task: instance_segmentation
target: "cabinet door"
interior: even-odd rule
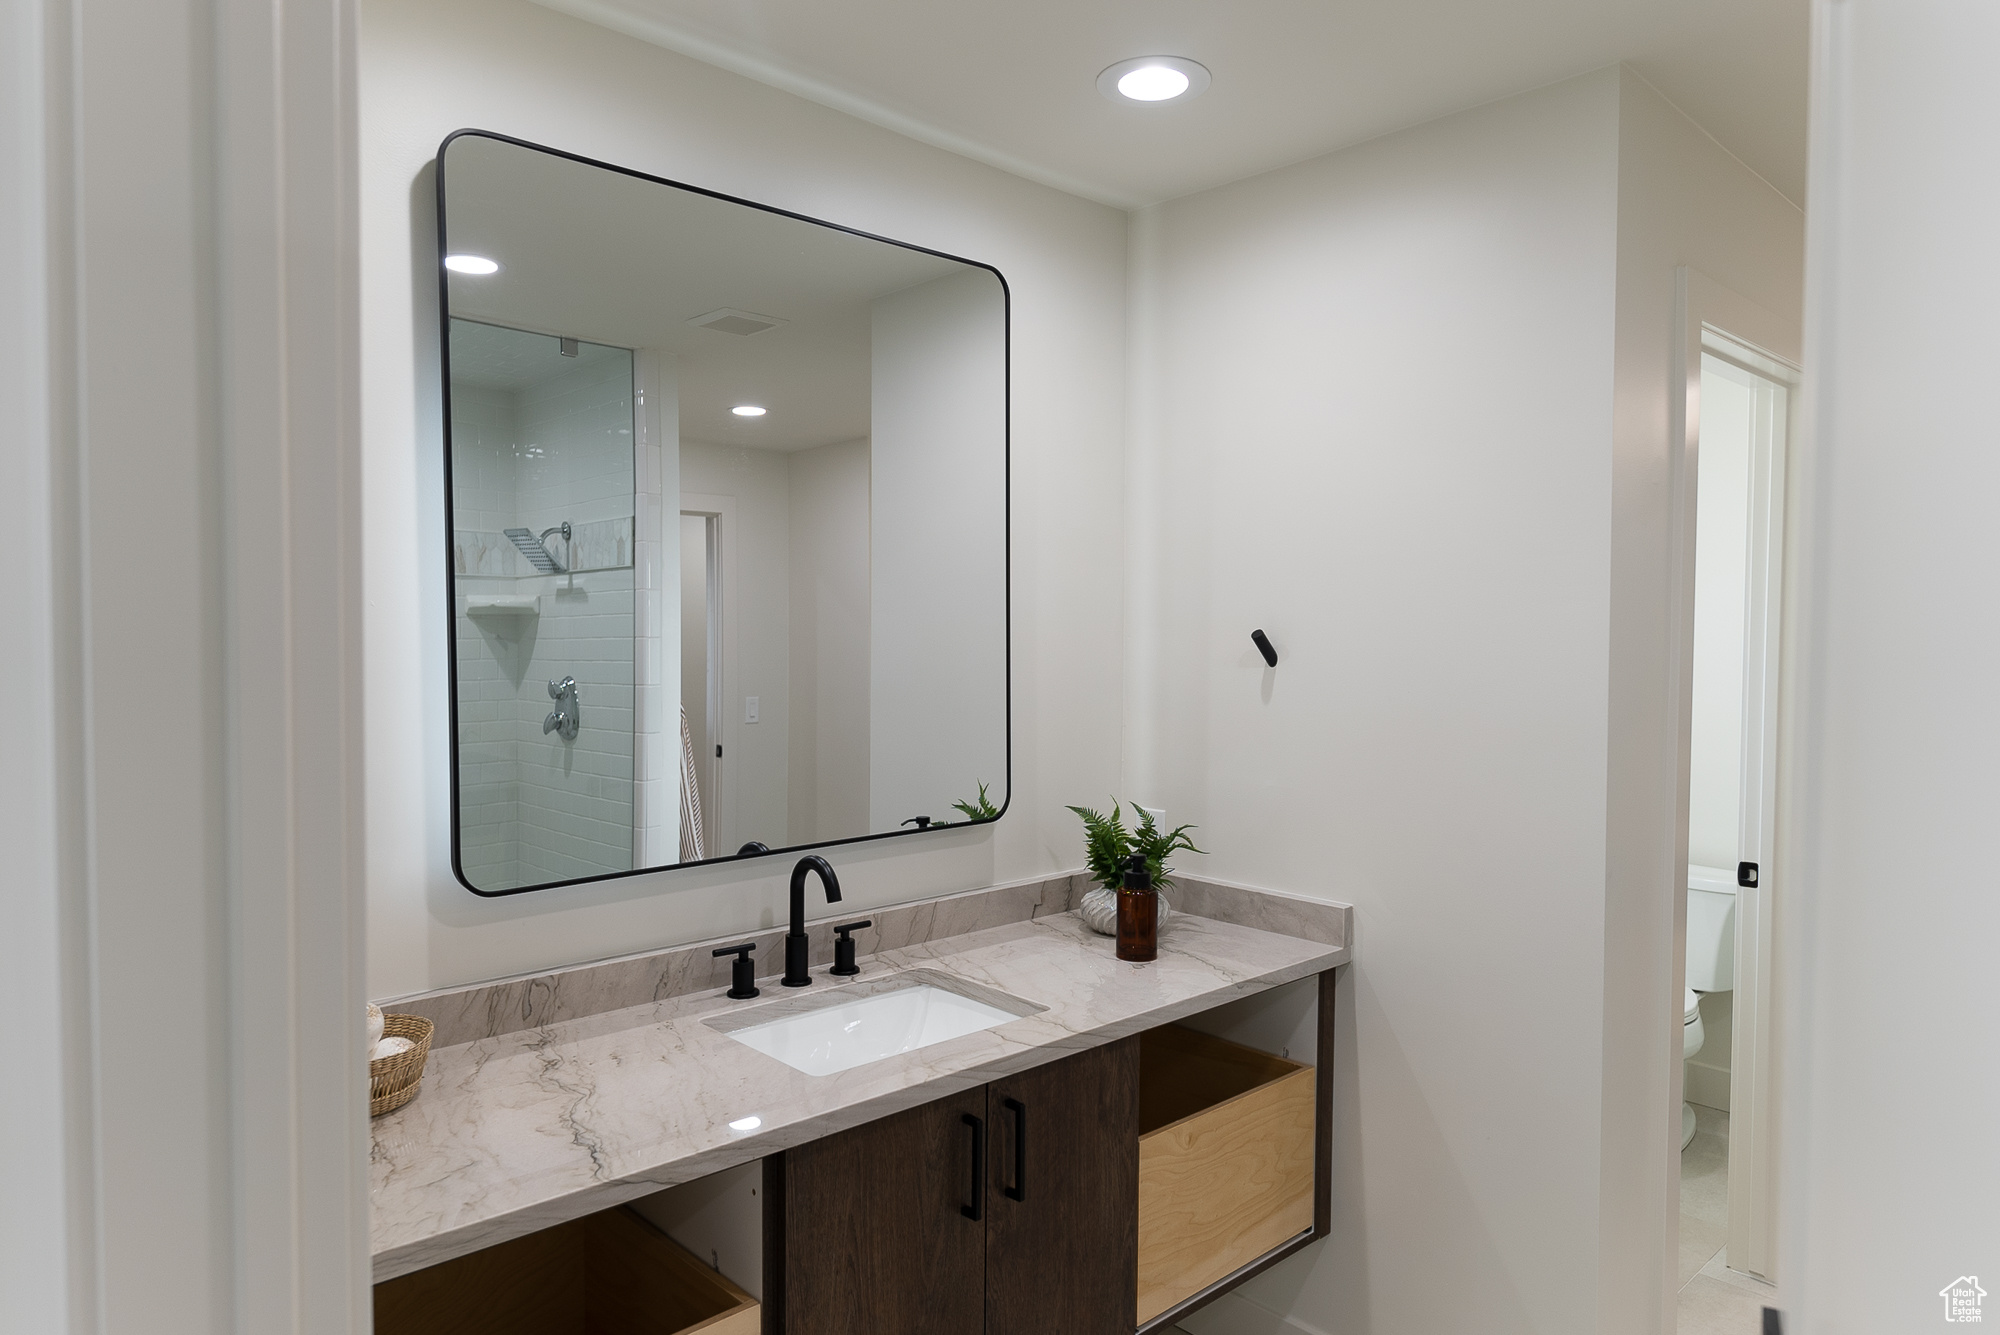
[[[990,1334],[1117,1335],[1135,1328],[1139,1051],[1135,1037],[987,1085],[987,1112],[990,1128],[986,1262],[986,1329]]]
[[[818,1140],[784,1153],[782,1178],[782,1237],[766,1241],[782,1249],[781,1329],[785,1335],[979,1335],[984,1329],[984,1240],[990,1200],[984,1192],[984,1165],[973,1156],[987,1148],[986,1095],[982,1087]]]

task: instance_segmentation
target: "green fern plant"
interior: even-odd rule
[[[1103,887],[1115,889],[1121,884],[1123,864],[1132,851],[1130,836],[1122,824],[1121,809],[1114,799],[1113,813],[1108,817],[1093,809],[1072,804],[1067,808],[1079,817],[1084,825],[1086,837],[1086,865],[1093,878]]]
[[[1093,809],[1072,805],[1067,807],[1083,821],[1086,835],[1086,863],[1091,876],[1101,886],[1115,890],[1122,884],[1124,865],[1133,853],[1143,854],[1155,888],[1171,888],[1171,869],[1167,860],[1178,851],[1205,852],[1196,846],[1187,832],[1197,827],[1187,823],[1166,832],[1158,828],[1151,813],[1141,808],[1138,827],[1130,832],[1124,827],[1121,805],[1114,799],[1113,811],[1108,817]]]
[[[951,804],[953,808],[965,815],[971,821],[996,819],[1002,813],[990,801],[987,794],[987,784],[982,782],[978,784],[978,795],[976,801],[959,800]]]

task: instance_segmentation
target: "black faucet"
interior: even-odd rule
[[[780,984],[786,987],[803,987],[811,984],[813,980],[808,971],[808,940],[804,925],[804,891],[806,874],[810,871],[817,872],[821,878],[828,903],[838,903],[842,898],[835,870],[822,856],[809,855],[800,859],[792,873],[790,883],[790,930],[785,939],[786,968]]]

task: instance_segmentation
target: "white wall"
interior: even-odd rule
[[[1153,548],[1134,564],[1134,633],[1128,645],[1136,745],[1124,792],[1198,825],[1205,873],[1354,903],[1357,957],[1340,988],[1333,1239],[1252,1282],[1245,1295],[1319,1330],[1404,1335],[1448,1330],[1578,1332],[1592,1328],[1597,1228],[1611,394],[1617,171],[1617,79],[1606,71],[1162,207],[1144,220],[1158,356],[1141,370],[1159,425],[1134,442],[1132,520]],[[1261,626],[1281,655],[1269,671],[1249,639]]]
[[[385,996],[736,930],[781,914],[784,868],[755,863],[752,876],[726,869],[664,874],[481,902],[451,881],[447,857],[442,580],[433,553],[441,550],[429,161],[443,135],[471,124],[996,264],[1013,286],[1014,808],[999,826],[838,851],[850,909],[1076,865],[1081,839],[1062,806],[1116,785],[1120,725],[1117,653],[1078,654],[1077,644],[1116,642],[1104,607],[1121,578],[1120,487],[1125,242],[1123,215],[986,168],[682,57],[516,0],[363,0],[359,13],[363,278],[366,775],[370,995]]]
[[[1335,1237],[1245,1286],[1244,1297],[1308,1330],[1390,1333],[1647,1331],[1661,1318],[1668,1065],[1664,988],[1671,954],[1674,726],[1666,649],[1667,417],[1676,263],[1721,267],[1757,292],[1797,290],[1798,214],[1641,85],[1607,70],[1145,212],[1134,221],[1134,315],[1149,346],[1135,359],[1128,513],[1130,556],[1126,793],[1199,825],[1206,873],[1353,902],[1358,953],[1339,996]],[[1261,626],[1282,655],[1268,670],[1248,639]]]
[[[790,694],[789,821],[792,842],[856,835],[867,830],[870,756],[870,444],[865,439],[801,451],[789,456],[791,516],[790,637],[791,663]]]
[[[996,804],[1006,802],[1006,624],[991,599],[1005,581],[1005,509],[999,495],[1005,472],[1005,296],[1000,283],[984,271],[967,271],[880,297],[871,305],[871,581],[869,830],[893,830],[910,818],[962,819],[951,803],[974,800],[984,782]]]
[[[1807,379],[1808,468],[1797,513],[1808,568],[1790,754],[1799,783],[1785,837],[1799,891],[1780,940],[1790,1002],[1789,1067],[1781,1105],[1789,1154],[1782,1198],[1790,1335],[1943,1329],[1943,1286],[1966,1274],[2000,1294],[2000,1221],[1991,1190],[2000,1177],[2000,978],[1992,958],[2000,927],[1993,835],[2000,796],[2000,701],[1992,669],[2000,657],[2000,526],[1994,522],[2000,455],[1993,447],[1992,367],[1999,361],[2000,181],[1989,169],[2000,103],[1991,57],[2000,46],[2000,10],[1965,0],[1817,3]]]

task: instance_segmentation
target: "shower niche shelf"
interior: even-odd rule
[[[534,595],[473,594],[467,597],[466,615],[479,620],[513,620],[538,616],[540,598]]]

